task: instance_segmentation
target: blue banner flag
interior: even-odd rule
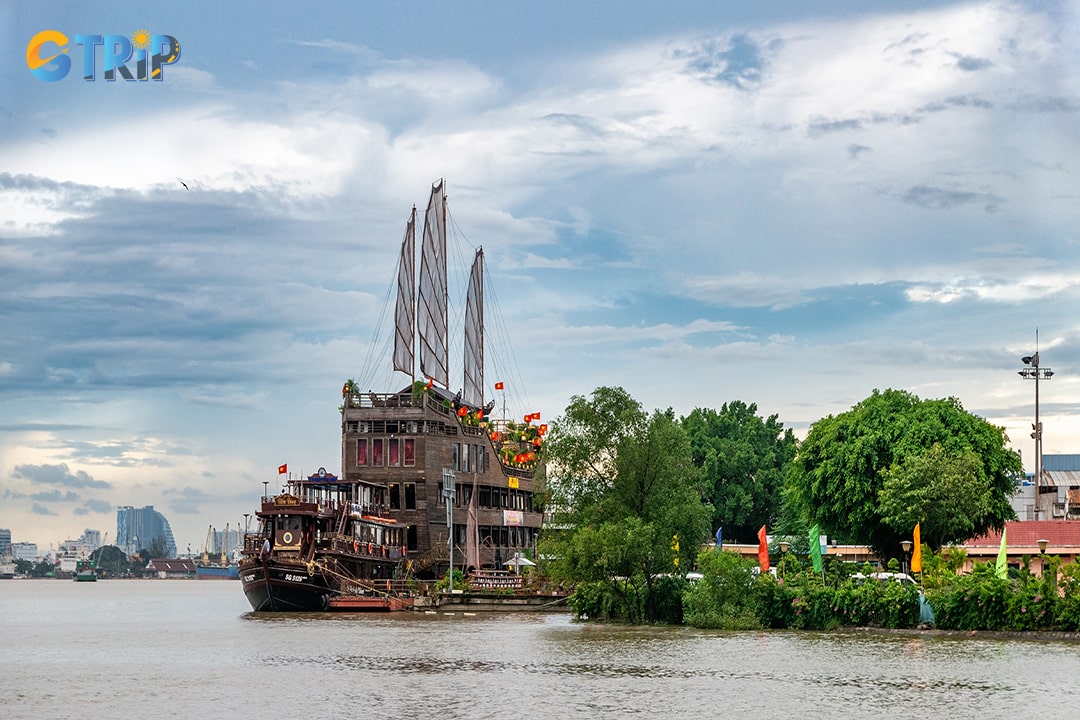
[[[719,527],[715,534],[716,546],[717,550],[722,548],[722,527]]]

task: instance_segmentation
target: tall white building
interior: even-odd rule
[[[13,559],[18,559],[27,560],[33,562],[38,562],[41,558],[36,543],[24,542],[11,543],[11,552]]]

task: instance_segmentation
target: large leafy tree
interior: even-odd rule
[[[908,392],[893,389],[875,392],[846,412],[814,422],[799,449],[790,477],[784,501],[796,503],[803,516],[821,524],[822,531],[846,541],[868,544],[884,556],[898,556],[900,540],[910,538],[915,521],[935,524],[935,504],[957,494],[957,483],[978,496],[972,503],[951,503],[950,512],[964,514],[961,521],[932,532],[932,537],[961,540],[1001,526],[1014,515],[1008,500],[1023,466],[1017,453],[1007,448],[1004,430],[964,410],[957,398],[922,400]],[[935,470],[949,469],[944,480]]]
[[[937,551],[947,544],[961,542],[977,534],[977,522],[992,513],[993,488],[989,477],[981,471],[981,460],[971,449],[965,449],[950,454],[939,444],[935,444],[930,450],[903,458],[886,471],[883,485],[878,494],[882,519],[888,525],[902,534],[919,522],[921,538],[932,550]]]
[[[671,410],[648,413],[622,388],[600,387],[588,398],[575,395],[563,416],[554,420],[545,448],[552,514],[562,531],[552,535],[549,553],[559,559],[552,571],[570,582],[595,582],[619,602],[608,603],[612,617],[636,622],[657,620],[656,579],[692,562],[700,542],[708,536],[709,509],[703,502],[686,435]]]
[[[738,401],[723,404],[720,410],[697,408],[680,421],[690,440],[693,463],[700,469],[706,497],[713,507],[711,520],[713,528],[722,527],[725,538],[754,541],[760,525],[773,522],[779,513],[780,497],[786,470],[796,454],[796,440],[790,429],[786,430],[775,414],[763,420],[757,413],[757,406]]]

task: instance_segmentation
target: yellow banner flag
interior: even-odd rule
[[[911,572],[922,572],[921,540],[920,525],[918,522],[914,528],[913,539],[913,551],[911,561]]]

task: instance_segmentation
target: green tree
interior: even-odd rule
[[[164,558],[168,557],[168,552],[166,538],[162,535],[156,535],[151,541],[147,549],[150,558]]]
[[[657,621],[659,608],[667,605],[658,594],[659,578],[690,565],[700,542],[708,536],[708,507],[703,504],[687,436],[670,409],[649,414],[622,388],[601,387],[588,399],[575,395],[563,416],[555,420],[545,448],[552,513],[561,531],[548,536],[546,553],[558,558],[552,568],[553,575],[573,583],[591,583],[587,614],[634,622]]]
[[[785,474],[796,453],[796,440],[791,430],[785,430],[775,414],[765,419],[757,415],[757,406],[738,401],[723,404],[720,410],[697,408],[680,421],[690,439],[693,463],[700,469],[706,498],[713,507],[711,522],[713,528],[722,527],[725,537],[749,542],[756,539],[756,533],[763,523],[773,524],[779,512],[780,498]]]
[[[981,460],[971,449],[963,449],[953,454],[948,453],[936,442],[930,450],[903,458],[886,471],[883,485],[878,494],[882,521],[902,535],[919,523],[922,542],[936,552],[947,544],[959,543],[977,534],[977,523],[990,514],[993,491],[990,480],[981,470]]]
[[[789,479],[784,501],[794,503],[801,515],[821,524],[821,531],[844,541],[870,544],[882,557],[899,555],[899,541],[910,537],[914,524],[899,526],[892,524],[913,518],[884,517],[880,494],[891,471],[896,479],[886,496],[891,499],[913,483],[900,480],[918,475],[915,457],[925,455],[937,444],[948,458],[976,457],[979,462],[975,474],[982,497],[970,519],[971,537],[1015,517],[1008,500],[1023,466],[1017,453],[1006,448],[1007,437],[1003,429],[965,411],[957,398],[922,400],[907,391],[892,390],[876,391],[849,411],[814,422],[799,449]],[[951,466],[963,468],[965,460],[949,460]]]

